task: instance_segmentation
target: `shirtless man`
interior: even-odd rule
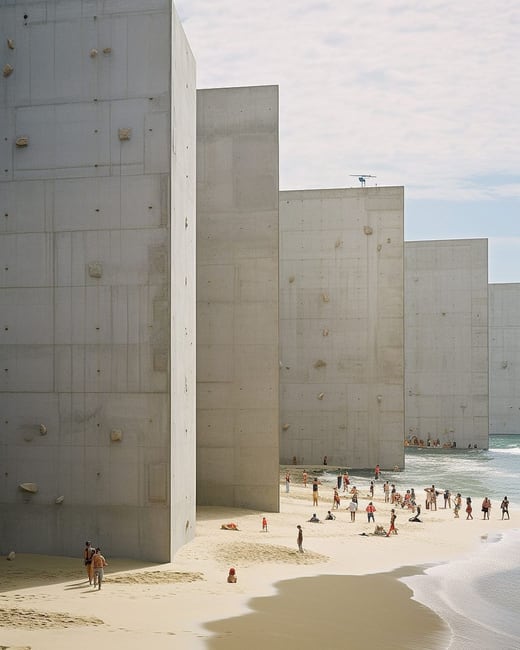
[[[89,584],[92,585],[93,579],[93,575],[92,558],[95,552],[95,550],[92,546],[90,541],[86,541],[85,545],[84,554],[84,561],[86,569],[88,580],[89,578]]]
[[[101,589],[101,585],[104,575],[104,567],[108,565],[102,553],[99,547],[95,549],[95,553],[92,557],[92,563],[94,574],[94,588],[97,584],[99,590]]]

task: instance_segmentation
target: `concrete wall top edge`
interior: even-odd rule
[[[447,239],[437,240],[408,240],[404,242],[407,247],[412,246],[426,246],[434,244],[441,246],[449,246],[454,244],[465,245],[471,242],[475,242],[484,243],[487,247],[488,238],[460,238],[451,239]]]
[[[279,90],[279,84],[263,84],[265,85],[241,86],[230,86],[207,88],[198,88],[196,93],[204,93],[219,92],[223,90],[230,91],[234,90],[239,91],[243,91],[257,89],[274,89]]]
[[[378,187],[352,188],[333,188],[289,190],[280,190],[280,199],[289,200],[296,200],[314,198],[340,198],[351,193],[376,193],[387,192],[391,189],[397,193],[400,192],[404,194],[404,186],[376,186]]]

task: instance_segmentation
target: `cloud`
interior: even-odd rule
[[[494,196],[518,196],[518,184],[493,184],[492,179],[502,173],[515,174],[520,166],[520,120],[520,68],[517,64],[520,14],[515,0],[497,0],[493,3],[476,0],[456,4],[439,0],[421,3],[380,0],[363,4],[338,0],[283,0],[267,0],[260,4],[247,0],[177,0],[176,4],[197,61],[198,87],[276,84],[280,86],[280,184],[282,188],[330,187],[355,185],[349,175],[361,172],[376,174],[378,185],[406,185],[407,195],[415,198],[442,197],[456,200],[488,200]],[[489,181],[475,182],[476,176]]]

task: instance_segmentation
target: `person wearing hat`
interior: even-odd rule
[[[229,572],[227,579],[227,582],[230,583],[236,583],[237,581],[236,571],[235,568],[231,568],[230,567]]]

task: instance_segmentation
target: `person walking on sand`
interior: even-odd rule
[[[340,497],[337,489],[335,488],[334,487],[333,500],[333,509],[339,509],[340,505]]]
[[[87,576],[90,585],[92,585],[94,577],[93,569],[92,564],[92,558],[96,550],[92,546],[90,541],[86,541],[84,551],[84,563],[86,568]]]
[[[385,481],[384,486],[383,484],[384,498],[385,503],[388,503],[389,501],[390,486],[388,481]]]
[[[346,492],[348,487],[350,483],[348,472],[345,472],[343,476],[343,492]]]
[[[377,463],[375,468],[374,475],[375,480],[378,480],[380,477],[380,465],[378,464]]]
[[[459,518],[459,513],[461,506],[462,499],[460,493],[457,493],[457,494],[454,501],[454,518]]]
[[[95,553],[92,557],[92,564],[94,572],[94,587],[98,586],[99,591],[104,577],[104,567],[106,567],[107,563],[104,557],[101,553],[101,549],[99,547],[95,549]]]
[[[285,481],[286,493],[289,493],[290,489],[290,474],[287,470],[285,477]]]
[[[467,512],[466,520],[473,519],[472,512],[472,501],[470,497],[467,497],[466,500],[466,514]]]
[[[317,477],[316,476],[313,480],[312,486],[313,496],[313,505],[318,505],[318,488],[320,484]]]
[[[358,506],[358,502],[353,498],[350,503],[348,508],[350,512],[351,520],[351,522],[355,522],[356,510],[357,512]]]
[[[307,483],[308,475],[306,470],[303,470],[302,478],[304,487],[307,487]]]
[[[341,468],[338,468],[337,485],[337,489],[338,491],[341,489],[342,481],[342,473]]]
[[[394,509],[391,510],[390,522],[390,526],[386,536],[389,537],[391,533],[397,535],[397,530],[395,526],[395,523],[397,516]]]
[[[375,523],[374,512],[375,514],[376,509],[374,506],[372,502],[371,502],[367,505],[366,510],[368,519],[368,523],[372,522]]]
[[[268,530],[268,523],[266,518],[265,515],[262,519],[262,530],[263,532],[267,532]]]
[[[451,494],[449,490],[450,489],[445,489],[443,496],[444,500],[444,508],[445,510],[448,506],[451,510]]]
[[[488,497],[486,496],[483,501],[482,504],[483,519],[485,520],[485,519],[489,520],[489,512],[491,508],[491,503]]]
[[[502,516],[502,520],[504,519],[504,515],[508,515],[507,516],[508,521],[510,518],[508,509],[509,507],[509,501],[507,496],[505,496],[501,503]]]
[[[301,525],[297,525],[298,532],[297,539],[297,543],[299,552],[302,553],[304,552],[303,547],[303,531]]]

